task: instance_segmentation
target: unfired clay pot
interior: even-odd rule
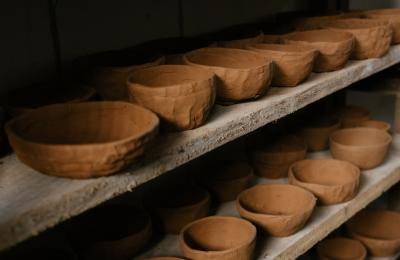
[[[238,197],[236,203],[237,210],[242,217],[252,222],[261,228],[269,235],[282,237],[293,234],[303,227],[309,218],[316,204],[316,199],[311,192],[293,185],[283,184],[266,184],[254,186],[242,192]]]
[[[329,138],[330,134],[339,128],[340,124],[338,120],[329,118],[330,119],[321,119],[307,124],[299,130],[299,134],[303,140],[307,143],[308,149],[310,151],[320,151],[328,149],[329,145]]]
[[[195,66],[208,69],[217,75],[217,99],[222,102],[237,102],[257,98],[265,94],[272,80],[273,72],[273,64],[272,60],[268,59],[261,55],[252,51],[226,48],[204,48],[187,53],[184,57],[185,63]]]
[[[276,86],[293,87],[304,81],[310,74],[314,66],[314,61],[318,54],[317,49],[307,46],[292,44],[258,44],[247,47],[251,50],[255,51],[274,61],[275,66],[272,85]]]
[[[184,226],[191,222],[209,215],[210,201],[210,195],[206,190],[190,185],[178,185],[160,190],[155,194],[153,194],[148,199],[147,203],[156,216],[161,225],[162,230],[166,233],[178,234]]]
[[[350,19],[341,19],[333,22],[326,25],[326,29],[327,28],[337,31],[344,32],[348,32],[353,34],[355,38],[355,45],[354,50],[352,54],[352,58],[357,60],[382,57],[384,55],[388,52],[392,39],[392,28],[388,22],[380,19],[360,19],[352,18]]]
[[[156,115],[150,111],[137,105],[124,102],[103,101],[105,102],[90,102],[74,104],[58,104],[43,107],[24,114],[8,122],[6,126],[6,131],[11,145],[20,160],[37,171],[50,175],[72,178],[88,178],[109,175],[127,166],[143,154],[145,145],[157,135],[159,121]]]
[[[185,258],[196,260],[249,260],[253,259],[253,253],[256,242],[256,227],[249,222],[240,218],[223,216],[212,216],[189,223],[181,232],[179,238],[181,250]]]
[[[264,34],[262,39],[261,43],[272,44],[277,44],[281,42],[281,35],[275,34]]]
[[[339,19],[342,18],[341,14],[335,14],[331,15],[315,16],[303,17],[296,19],[294,26],[297,31],[303,31],[321,29],[328,23]]]
[[[323,260],[333,260],[337,259],[356,260],[365,260],[367,255],[367,251],[363,244],[356,240],[340,237],[334,237],[336,238],[331,238],[323,240],[322,242],[318,243],[317,248],[318,259]]]
[[[386,21],[390,24],[393,31],[392,40],[392,44],[395,44],[400,43],[400,9],[398,8],[394,8],[390,9],[379,9],[366,11],[365,13],[368,18],[379,19],[385,20]]]
[[[244,49],[247,47],[245,46],[253,45],[259,43],[261,43],[263,40],[263,34],[262,31],[259,35],[252,37],[242,39],[225,41],[219,41],[218,44],[219,47],[231,48]]]
[[[347,229],[350,235],[364,244],[372,256],[381,257],[394,255],[400,251],[400,213],[398,212],[383,210],[365,210],[360,212],[346,223]]]
[[[215,102],[216,94],[215,77],[213,73],[207,70],[187,65],[162,65],[138,70],[130,74],[127,85],[131,101],[149,109],[158,115],[170,125],[175,128],[181,130],[193,129],[200,126],[205,123]]]
[[[370,117],[370,112],[366,109],[362,107],[354,106],[345,106],[339,113],[340,121],[342,129],[343,128],[348,128],[361,126],[362,122],[367,121]]]
[[[312,31],[297,32],[291,33],[284,36],[283,37],[285,43],[295,43],[312,47],[317,48],[319,52],[314,69],[315,72],[325,72],[338,70],[344,67],[352,52],[354,41],[354,37],[351,33],[328,30],[310,30]]]
[[[300,187],[310,191],[318,198],[318,202],[324,205],[328,205],[340,203],[350,200],[357,194],[360,180],[360,172],[359,168],[349,162],[331,159],[322,159],[320,160],[304,160],[294,163],[289,170],[289,183]]]
[[[373,120],[368,120],[360,123],[359,126],[364,127],[369,127],[379,129],[379,130],[383,130],[389,132],[391,127],[392,126],[388,123],[383,121]]]

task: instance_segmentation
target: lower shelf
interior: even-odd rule
[[[348,202],[331,206],[318,206],[314,211],[311,218],[303,229],[295,234],[288,237],[279,238],[275,237],[262,238],[257,241],[256,259],[294,259],[304,253],[325,237],[331,232],[337,228],[379,196],[400,180],[400,135],[394,135],[393,142],[389,154],[385,162],[380,166],[374,169],[362,172],[359,192],[355,198]],[[178,236],[174,235],[169,235],[149,250],[136,259],[141,259],[145,257],[160,256],[181,256],[178,241]],[[239,216],[235,206],[235,202],[229,202],[220,205],[215,214],[219,215]],[[254,184],[265,183],[286,183],[287,179],[272,180],[257,178]],[[329,152],[307,154],[309,158],[317,159],[330,157]],[[378,259],[396,259],[396,257],[391,258],[375,258]]]

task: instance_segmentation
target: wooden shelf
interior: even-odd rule
[[[10,247],[59,223],[120,194],[129,191],[142,184],[222,145],[265,125],[270,122],[285,116],[307,105],[347,86],[354,82],[367,77],[392,65],[400,62],[400,46],[393,46],[387,55],[379,59],[349,62],[345,68],[336,72],[313,74],[308,81],[295,88],[272,88],[266,96],[260,100],[229,106],[216,106],[208,123],[204,126],[194,130],[161,136],[156,141],[156,145],[148,150],[148,156],[139,163],[119,174],[108,177],[89,180],[72,180],[45,176],[25,166],[13,154],[1,159],[0,174],[0,250]]]
[[[352,200],[345,203],[329,206],[317,206],[308,222],[303,229],[291,236],[280,238],[275,237],[263,238],[257,240],[256,259],[294,259],[303,254],[334,230],[340,226],[356,213],[367,205],[400,180],[400,162],[398,159],[400,156],[400,135],[396,135],[393,142],[390,153],[384,164],[374,169],[362,172],[360,189],[356,197]],[[180,256],[180,252],[178,240],[178,236],[172,235],[168,235],[150,250],[136,259],[153,256]],[[239,216],[235,206],[235,201],[222,204],[217,211],[217,215]],[[287,179],[271,180],[257,178],[254,184],[265,183],[287,183]],[[329,152],[323,152],[319,153],[309,153],[307,157],[315,159],[330,157]],[[396,259],[394,258],[375,258],[378,259]]]

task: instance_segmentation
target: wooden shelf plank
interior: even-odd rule
[[[89,180],[71,180],[46,176],[39,173],[25,166],[13,155],[1,159],[0,174],[0,250],[10,247],[61,222],[120,194],[128,191],[154,178],[220,146],[297,110],[336,91],[346,87],[352,83],[369,76],[394,64],[400,62],[400,46],[393,46],[387,55],[379,59],[373,59],[361,61],[351,61],[344,69],[329,73],[312,74],[308,81],[295,88],[272,88],[264,98],[254,101],[225,107],[216,106],[208,123],[204,126],[197,129],[178,133],[173,133],[159,137],[154,143],[158,144],[148,150],[148,156],[130,168],[119,174],[113,176]]]

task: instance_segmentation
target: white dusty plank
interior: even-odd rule
[[[259,100],[225,107],[216,106],[208,123],[204,126],[193,130],[161,136],[155,141],[156,145],[149,150],[146,158],[122,173],[113,176],[89,180],[71,180],[45,176],[30,169],[19,162],[13,154],[1,159],[0,174],[0,250],[7,248],[63,221],[120,194],[130,190],[152,179],[224,144],[248,133],[268,123],[285,116],[307,105],[374,73],[400,62],[400,46],[393,46],[387,55],[379,59],[373,59],[361,61],[352,61],[343,69],[335,72],[315,74],[311,75],[308,81],[295,88],[272,88],[268,95]]]

